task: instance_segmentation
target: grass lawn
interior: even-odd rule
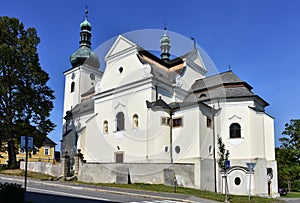
[[[17,176],[23,176],[25,175],[25,171],[20,169],[3,169],[5,170],[0,170],[0,174],[10,175]],[[39,173],[30,171],[27,172],[27,177],[38,179],[47,180],[45,179],[49,180],[55,178],[49,175]]]
[[[286,196],[282,196],[283,198],[287,197],[285,198],[300,198],[300,192],[288,192]]]
[[[82,184],[90,185],[94,185],[110,187],[115,187],[133,189],[153,191],[161,192],[174,193],[174,188],[169,186],[153,184],[144,184],[140,183],[130,184],[117,184],[91,183],[87,183],[78,181],[74,181],[74,182]],[[181,194],[209,199],[217,201],[224,202],[226,195],[207,191],[198,190],[189,188],[178,187],[176,190],[176,193]],[[248,202],[248,196],[229,195],[228,200],[232,203],[244,203]],[[281,202],[277,199],[268,198],[264,198],[252,196],[250,202],[255,203],[262,203]],[[0,174],[12,175],[17,176],[24,176],[25,171],[18,169],[9,169],[5,170],[0,170]],[[47,175],[39,173],[28,171],[28,177],[45,180],[53,179],[54,177]],[[300,197],[300,193],[288,193],[287,197]]]
[[[75,182],[82,184],[95,185],[110,187],[128,188],[133,189],[152,191],[163,192],[174,193],[174,188],[169,186],[152,184],[143,184],[139,183],[131,184],[118,184],[90,183],[86,183],[78,181]],[[217,193],[212,192],[193,189],[189,188],[184,188],[180,187],[176,189],[176,193],[199,197],[213,200],[217,201],[224,202],[225,198],[225,195]],[[248,202],[249,203],[248,196],[229,195],[229,196],[228,200],[232,203],[244,203]],[[280,200],[276,199],[268,198],[264,198],[253,196],[255,197],[252,196],[250,202],[255,203],[263,203],[276,202],[280,202]]]

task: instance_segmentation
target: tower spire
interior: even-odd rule
[[[170,61],[170,50],[171,46],[170,43],[170,39],[168,35],[167,36],[167,32],[166,23],[164,25],[164,34],[161,38],[160,41],[161,55],[161,59],[166,62],[169,61]]]
[[[85,15],[85,17],[83,22],[80,25],[81,32],[80,33],[80,40],[79,42],[80,46],[78,50],[73,54],[71,55],[70,59],[72,66],[72,67],[76,67],[85,63],[86,64],[98,69],[100,65],[99,62],[98,56],[94,53],[92,52],[91,47],[91,34],[92,26],[90,22],[88,20],[88,8],[86,4]]]

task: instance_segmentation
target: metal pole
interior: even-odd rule
[[[25,188],[24,193],[24,203],[26,203],[26,198],[27,200],[26,196],[27,184],[27,174],[28,158],[28,136],[25,136],[25,150],[26,154],[25,161],[25,177],[24,190]]]
[[[215,110],[213,105],[213,115],[212,119],[213,123],[213,152],[214,168],[214,185],[215,193],[217,193],[217,177],[216,162],[216,153],[215,138],[216,137],[215,134]]]
[[[173,146],[172,141],[173,143],[172,138],[172,122],[173,124],[172,120],[172,116],[173,112],[171,112],[170,115],[169,126],[170,124],[170,160],[172,164],[173,162],[173,153],[172,152]]]
[[[250,175],[249,186],[249,199],[248,199],[250,202],[251,198],[251,173],[250,171]]]
[[[226,195],[224,196],[226,196],[225,201],[227,203],[228,201],[228,190],[227,177],[227,168],[225,171],[225,191]]]

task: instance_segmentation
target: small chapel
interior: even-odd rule
[[[188,53],[177,57],[172,57],[171,40],[166,29],[161,31],[161,38],[157,40],[161,50],[160,56],[155,55],[122,35],[118,36],[104,58],[105,63],[105,71],[100,71],[99,56],[92,51],[91,43],[92,27],[86,10],[85,20],[80,24],[80,48],[70,56],[71,67],[65,71],[64,110],[63,130],[61,144],[61,154],[69,153],[71,160],[71,168],[74,163],[74,157],[78,150],[83,154],[84,162],[79,173],[80,179],[98,182],[115,182],[123,171],[132,182],[163,183],[170,177],[176,176],[178,185],[188,187],[224,193],[226,185],[223,177],[227,176],[229,194],[248,195],[249,191],[253,195],[278,197],[277,188],[277,166],[275,158],[274,123],[274,118],[266,113],[265,108],[270,105],[261,97],[253,92],[253,87],[230,70],[219,74],[207,76],[208,70],[200,53],[195,45]],[[217,163],[218,157],[217,138],[221,137],[229,154],[229,162],[226,172],[219,168]]]

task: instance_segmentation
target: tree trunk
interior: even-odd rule
[[[16,153],[15,141],[14,139],[10,139],[8,142],[8,150],[7,148],[8,154],[8,167],[11,168],[17,168],[17,164]]]

